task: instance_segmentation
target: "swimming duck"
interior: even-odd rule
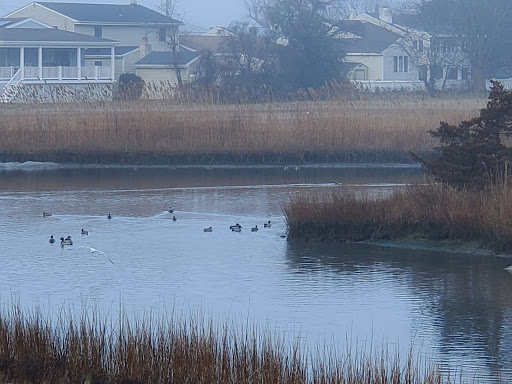
[[[73,243],[70,236],[68,236],[68,238],[67,236],[65,240],[62,236],[60,239],[61,243],[61,245],[65,246],[63,245],[73,245]]]
[[[237,229],[241,229],[242,228],[240,224],[239,223],[235,223],[237,224],[235,225],[230,226],[230,229],[233,231]]]
[[[234,226],[230,229],[234,232],[241,232],[242,227],[240,226]]]
[[[43,211],[42,216],[44,217],[48,217],[52,216],[52,213]]]
[[[107,217],[108,219],[112,219],[112,217],[110,213],[109,213]]]
[[[511,264],[507,264],[507,267],[506,265],[505,270],[511,273],[512,273],[512,266]]]
[[[88,231],[83,229],[82,227],[81,232],[81,234],[84,235],[88,235]]]
[[[255,227],[251,228],[252,233],[253,232],[257,232],[259,230],[256,224]]]
[[[174,215],[172,219],[175,223],[177,220],[176,215],[175,217]]]
[[[55,239],[53,235],[51,235],[49,240],[49,244],[50,242],[51,244],[55,243]]]
[[[168,212],[172,214],[174,211],[172,207],[170,207],[168,211]]]
[[[202,230],[205,232],[213,232],[213,228],[211,226]]]
[[[266,223],[264,223],[264,228],[271,228],[271,224],[272,225],[270,220]]]

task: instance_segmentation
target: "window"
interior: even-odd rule
[[[102,28],[103,27],[98,26],[94,27],[94,36],[97,37],[101,38],[102,36]]]
[[[94,61],[94,66],[98,66],[101,67],[102,65],[102,61]]]
[[[423,52],[424,49],[423,40],[419,39],[421,40],[414,40],[413,42],[413,46],[414,50],[416,50],[420,52]]]
[[[167,33],[166,28],[159,28],[158,31],[158,37],[160,42],[166,42],[167,38]]]
[[[394,56],[393,59],[393,72],[398,73],[405,73],[409,72],[409,69],[408,56]]]
[[[457,80],[458,78],[458,69],[452,67],[448,69],[447,74],[447,79],[450,80]]]
[[[464,66],[461,70],[461,76],[462,80],[469,80],[469,68],[465,67]]]

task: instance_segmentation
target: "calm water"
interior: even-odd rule
[[[385,194],[420,177],[419,169],[402,167],[388,168],[343,167],[214,169],[178,168],[62,168],[38,164],[20,166],[11,164],[0,166],[0,239],[1,243],[0,300],[2,307],[14,301],[31,308],[38,306],[57,312],[63,308],[97,307],[115,318],[121,307],[130,314],[139,316],[165,308],[180,314],[200,313],[219,322],[250,323],[292,339],[298,337],[308,346],[331,345],[338,350],[384,345],[405,355],[413,343],[417,355],[437,360],[447,369],[461,371],[464,377],[492,383],[499,375],[512,382],[512,276],[503,269],[509,259],[496,256],[395,248],[353,244],[292,244],[280,236],[286,232],[281,206],[295,193],[340,189],[366,193]],[[71,235],[75,244],[69,248],[47,242],[51,233],[57,237]],[[233,233],[228,228],[238,221],[244,228],[241,233]],[[167,210],[171,204],[175,209],[176,223]],[[53,217],[42,218],[42,211],[52,211]],[[272,229],[263,229],[263,223],[272,220]],[[261,228],[256,234],[248,229],[255,225]],[[81,236],[81,227],[89,231],[89,236]],[[208,226],[213,226],[213,233],[202,232]],[[112,220],[105,219],[109,212],[114,216]]]

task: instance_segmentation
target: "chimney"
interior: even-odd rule
[[[380,8],[379,11],[379,18],[380,20],[390,24],[392,24],[392,13],[391,9],[387,8]]]
[[[137,5],[137,0],[130,0],[130,5]]]
[[[151,45],[152,44],[148,43],[148,39],[147,37],[143,37],[140,46],[139,44],[139,49],[140,57],[142,58],[149,54],[151,51],[152,50]]]
[[[353,20],[357,15],[356,12],[357,11],[353,8],[350,9],[349,20]]]

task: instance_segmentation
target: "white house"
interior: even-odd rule
[[[13,101],[20,88],[27,86],[37,86],[45,92],[54,85],[65,85],[76,87],[104,84],[113,84],[115,80],[115,66],[96,66],[87,64],[85,58],[86,49],[103,49],[113,58],[116,42],[112,40],[57,29],[45,23],[29,18],[2,18],[0,22],[0,101]]]

